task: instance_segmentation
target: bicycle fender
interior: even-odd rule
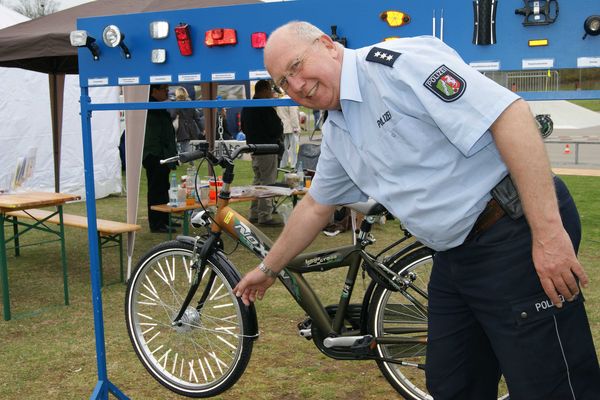
[[[221,250],[209,256],[214,258],[213,262],[233,276],[236,284],[242,279],[242,275]],[[254,337],[255,341],[258,337],[258,324],[256,312],[254,304],[247,306],[241,304],[245,307],[247,307],[250,314],[250,323],[249,332],[244,334]],[[184,243],[192,245],[196,244],[199,248],[205,243],[205,239],[188,236],[178,235],[175,240]]]
[[[361,322],[366,326],[361,326],[361,330],[366,334],[366,330],[362,330],[367,328],[366,327],[368,323],[367,319],[367,311],[372,299],[372,295],[379,284],[374,280],[372,279],[367,288],[364,295],[362,303]],[[426,247],[425,245],[417,241],[404,248],[399,252],[393,256],[393,259],[396,260],[403,258],[412,253]]]

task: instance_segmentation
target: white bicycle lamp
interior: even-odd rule
[[[85,47],[89,49],[95,61],[99,60],[100,56],[100,50],[95,38],[88,35],[87,31],[83,30],[75,30],[70,33],[70,42],[72,46],[77,47]]]
[[[116,25],[109,25],[104,28],[102,35],[103,42],[109,47],[120,47],[122,50],[125,58],[129,59],[131,58],[131,54],[124,42],[125,36]]]

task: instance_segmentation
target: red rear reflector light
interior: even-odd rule
[[[192,51],[191,38],[190,32],[189,25],[184,23],[180,23],[175,29],[175,33],[178,45],[181,55],[188,56],[192,55]]]
[[[264,32],[253,32],[251,36],[251,43],[253,48],[264,48],[266,44],[267,38],[267,34]]]
[[[206,31],[205,36],[205,43],[208,47],[228,45],[233,45],[237,44],[237,37],[235,29],[222,28],[212,29],[213,30]]]

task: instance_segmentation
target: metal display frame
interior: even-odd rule
[[[78,19],[78,29],[85,29],[94,36],[100,48],[99,60],[95,62],[87,48],[79,48],[80,96],[91,278],[98,377],[91,399],[107,399],[109,392],[121,400],[129,398],[110,381],[107,374],[97,232],[91,128],[91,116],[94,111],[190,108],[215,108],[296,105],[292,100],[209,100],[161,103],[91,103],[89,88],[94,86],[139,85],[162,83],[173,85],[195,82],[212,82],[232,80],[254,80],[269,77],[262,62],[262,50],[249,47],[249,35],[256,31],[270,32],[285,21],[282,16],[308,20],[328,33],[333,25],[337,26],[337,35],[348,38],[348,47],[356,48],[381,41],[384,37],[432,34],[432,28],[468,62],[497,61],[500,69],[515,69],[526,58],[553,59],[553,68],[576,68],[582,57],[600,65],[600,36],[582,40],[583,27],[576,26],[589,14],[600,14],[599,0],[578,0],[576,5],[561,0],[561,14],[553,25],[526,27],[521,24],[522,17],[514,14],[514,9],[523,5],[523,1],[516,1],[510,6],[506,0],[500,3],[497,16],[498,26],[498,41],[496,45],[476,46],[471,41],[473,26],[472,1],[460,2],[437,0],[419,2],[404,0],[332,0],[327,2],[312,0],[299,0],[289,2],[267,3],[86,18]],[[517,93],[527,100],[572,99],[600,99],[600,90],[583,91],[533,92]],[[238,45],[208,48],[203,43],[204,30],[218,27],[236,28]],[[125,41],[131,53],[131,59],[125,59],[120,48],[110,48],[103,44],[101,37],[102,28],[111,24],[119,25],[126,34]],[[189,57],[180,56],[172,30],[180,21],[189,23],[194,39],[194,54]],[[401,10],[411,15],[412,21],[405,26],[392,29],[378,17],[384,10]],[[168,21],[172,32],[166,39],[154,40],[148,35],[148,23],[155,20]],[[167,63],[151,64],[150,53],[155,46],[166,49]],[[550,41],[550,45],[540,49],[524,46],[524,39],[544,37]],[[565,46],[571,40],[574,46]]]

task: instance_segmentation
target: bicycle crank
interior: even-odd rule
[[[332,337],[328,337],[323,340],[323,344],[326,348],[339,347],[350,347],[357,350],[362,349],[373,349],[376,344],[371,335],[366,335],[362,336],[348,336]]]

